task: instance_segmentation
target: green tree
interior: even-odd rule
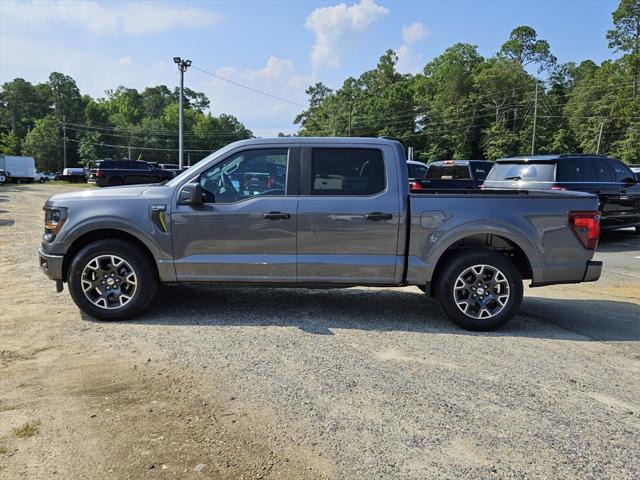
[[[35,126],[25,137],[23,150],[25,154],[35,157],[37,169],[41,171],[54,171],[58,169],[62,166],[62,139],[60,133],[60,127],[57,118],[53,115],[48,115],[41,119],[36,121]]]
[[[17,135],[13,131],[9,131],[4,133],[0,133],[0,153],[11,155],[20,155],[21,142]]]
[[[500,53],[501,55],[514,61],[523,68],[530,64],[537,64],[539,72],[552,68],[556,64],[557,58],[551,54],[549,43],[545,40],[538,39],[535,29],[529,26],[520,26],[513,29],[508,40],[501,46]]]
[[[616,51],[626,52],[628,56],[628,60],[631,65],[631,69],[633,85],[633,97],[636,97],[638,90],[638,79],[640,72],[640,0],[621,0],[619,5],[612,15],[615,28],[607,32],[608,46]]]

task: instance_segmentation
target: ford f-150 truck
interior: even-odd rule
[[[314,288],[365,286],[401,287],[414,286],[437,298],[444,313],[454,322],[465,329],[486,330],[502,326],[517,313],[523,294],[523,278],[534,286],[592,281],[599,279],[602,263],[591,260],[600,234],[596,197],[585,193],[558,191],[468,190],[410,194],[403,145],[391,140],[372,138],[283,138],[244,140],[222,148],[166,184],[126,186],[53,195],[45,204],[45,231],[39,257],[40,266],[61,291],[66,281],[73,300],[86,314],[101,320],[121,320],[141,314],[153,299],[159,283],[194,282],[241,285],[263,285]]]

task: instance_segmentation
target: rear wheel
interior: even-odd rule
[[[158,282],[156,270],[148,256],[137,246],[127,241],[111,239],[105,239],[87,245],[73,258],[68,275],[69,290],[74,301],[81,310],[92,317],[101,320],[124,320],[138,315],[148,306],[155,296]]]
[[[509,259],[493,251],[465,252],[453,259],[445,268],[439,278],[437,289],[437,297],[441,308],[448,318],[464,329],[480,331],[496,329],[507,323],[517,312],[522,302],[523,290],[521,275]]]

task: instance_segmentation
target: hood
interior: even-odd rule
[[[151,185],[131,185],[125,186],[89,189],[57,194],[50,197],[47,203],[62,203],[70,201],[98,199],[107,199],[111,198],[116,199],[130,198],[139,196],[154,186]]]

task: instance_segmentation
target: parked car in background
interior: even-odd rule
[[[416,179],[425,178],[427,173],[428,167],[425,163],[417,161],[409,160],[407,162],[408,174],[410,183]]]
[[[22,182],[30,183],[34,181],[35,175],[35,161],[33,157],[23,156],[16,156],[0,154],[0,168],[9,174],[9,180],[15,183],[24,183]]]
[[[482,188],[571,190],[591,193],[599,197],[599,210],[602,216],[601,224],[603,229],[611,229],[633,227],[640,233],[640,185],[634,173],[620,160],[603,156],[583,154],[563,154],[559,155],[550,155],[515,157],[497,160]]]
[[[637,181],[640,182],[640,165],[632,165],[631,164],[630,169],[634,174],[636,178]]]
[[[37,172],[36,170],[34,180],[40,183],[43,183],[50,180],[55,180],[57,176],[53,173]]]
[[[118,320],[137,316],[152,302],[159,283],[203,283],[346,288],[359,285],[397,287],[414,285],[437,298],[446,316],[465,329],[484,330],[502,326],[517,313],[523,296],[523,278],[530,279],[533,286],[598,280],[603,263],[592,259],[600,231],[596,197],[580,192],[467,190],[462,192],[410,194],[404,149],[399,142],[377,138],[286,138],[254,139],[231,143],[164,185],[142,185],[53,195],[45,204],[45,232],[39,257],[40,266],[61,291],[66,281],[72,298],[81,310],[97,319]]]
[[[139,184],[160,183],[175,177],[172,172],[155,167],[147,162],[143,161],[129,160],[98,160],[91,163],[87,172],[87,182],[101,187]]]
[[[418,178],[413,181],[410,186],[411,190],[438,189],[478,189],[483,182],[493,165],[493,163],[485,160],[447,160],[445,161],[437,161],[429,163],[427,172],[425,178],[420,179]]]
[[[159,168],[171,172],[174,176],[179,174],[182,171],[187,168],[188,167],[183,167],[183,169],[181,170],[178,164],[159,164]]]
[[[67,167],[69,168],[64,168],[62,174],[61,179],[73,183],[81,183],[86,182],[86,170],[81,167]]]

